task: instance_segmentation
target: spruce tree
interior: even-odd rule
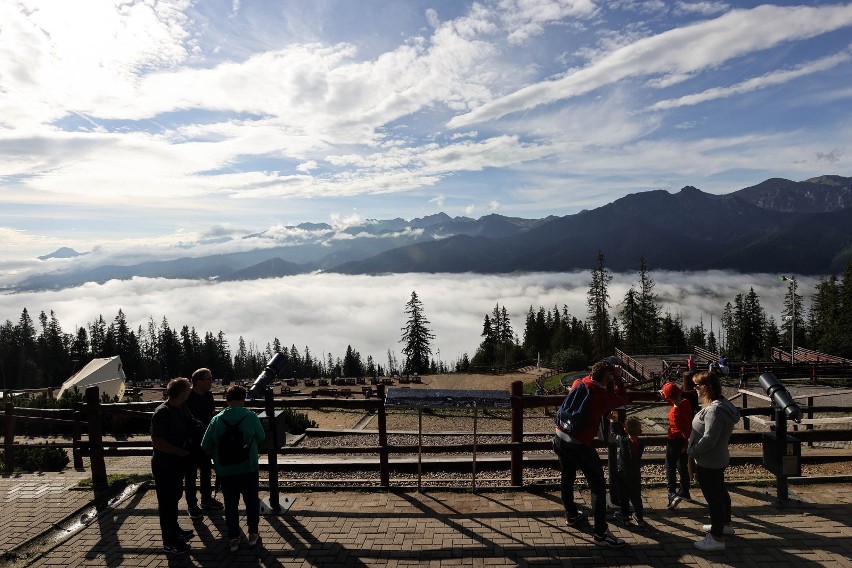
[[[404,312],[407,317],[406,325],[401,329],[403,333],[400,341],[404,346],[402,351],[405,356],[404,372],[422,374],[427,372],[429,368],[429,361],[431,353],[430,342],[434,337],[429,327],[430,322],[425,317],[423,313],[423,307],[416,293],[412,292],[410,300],[406,303]]]

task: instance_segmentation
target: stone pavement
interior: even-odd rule
[[[852,566],[852,483],[790,485],[791,502],[785,508],[774,507],[775,487],[731,486],[736,536],[729,538],[725,553],[702,553],[693,548],[693,542],[703,536],[700,525],[708,520],[703,501],[683,502],[674,512],[664,509],[664,488],[648,489],[644,496],[650,529],[641,531],[611,523],[611,530],[629,543],[625,548],[609,549],[594,546],[588,527],[579,531],[565,526],[558,491],[547,489],[456,491],[433,489],[423,491],[297,491],[281,495],[296,498],[288,513],[261,517],[261,542],[256,548],[230,553],[222,534],[225,518],[221,515],[194,521],[182,515],[182,526],[195,528],[191,554],[172,558],[161,551],[154,487],[145,486],[102,512],[78,530],[57,531],[63,539],[30,558],[15,557],[15,550],[0,561],[12,566],[202,566],[485,566],[562,566],[585,565],[632,566],[736,566],[773,567]],[[24,474],[1,478],[3,535],[0,552],[21,543],[23,529],[30,527],[33,534],[70,515],[75,517],[91,492],[69,489],[83,473]],[[583,490],[578,497],[588,506],[589,493]]]

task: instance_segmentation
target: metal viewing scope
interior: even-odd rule
[[[263,394],[267,387],[271,385],[286,362],[286,357],[279,352],[274,355],[265,368],[256,379],[248,391],[248,398],[252,399]]]
[[[764,373],[759,376],[758,380],[761,387],[765,390],[767,395],[771,398],[773,403],[781,410],[788,419],[793,420],[798,423],[802,418],[802,411],[785,387],[781,383],[772,373]]]

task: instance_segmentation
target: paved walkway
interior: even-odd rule
[[[41,547],[40,556],[23,558],[25,548],[9,549],[68,517],[75,521],[93,494],[73,488],[85,472],[59,474],[24,474],[0,478],[2,537],[0,541],[0,562],[12,566],[206,566],[396,566],[419,565],[448,566],[562,566],[585,565],[632,566],[852,566],[852,484],[790,485],[791,503],[783,508],[774,507],[775,488],[732,486],[736,536],[729,539],[725,553],[701,553],[693,548],[693,542],[703,536],[700,525],[708,520],[702,502],[685,502],[672,512],[664,509],[664,489],[648,490],[645,496],[651,529],[643,532],[611,523],[612,531],[629,542],[623,549],[604,549],[593,545],[589,531],[566,528],[557,490],[485,490],[476,493],[461,491],[315,491],[284,494],[296,498],[288,513],[261,517],[261,545],[231,554],[222,536],[225,521],[221,515],[194,521],[183,515],[182,526],[196,529],[190,555],[171,558],[161,551],[154,490],[146,486],[70,531],[53,531],[62,539]],[[588,492],[581,492],[579,497],[588,505]]]

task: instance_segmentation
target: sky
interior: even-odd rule
[[[238,237],[263,232],[275,235],[300,222],[325,222],[341,228],[370,219],[413,218],[440,212],[477,218],[490,213],[529,218],[578,213],[635,192],[692,186],[722,195],[777,176],[798,181],[825,174],[852,175],[852,45],[852,3],[598,0],[275,1],[267,0],[100,0],[96,2],[17,0],[0,3],[0,273],[13,274],[45,269],[36,258],[64,246],[117,262],[212,253]]]
[[[261,351],[277,337],[285,347],[295,346],[302,355],[307,346],[313,356],[344,357],[347,346],[385,366],[389,349],[401,362],[401,334],[406,321],[405,306],[415,290],[435,338],[431,342],[433,357],[453,366],[465,352],[472,357],[480,343],[484,317],[498,305],[505,307],[515,334],[523,342],[525,318],[530,308],[564,309],[582,321],[587,317],[587,294],[590,283],[590,271],[564,273],[536,273],[505,275],[433,274],[403,274],[378,276],[308,275],[244,282],[220,282],[137,278],[62,290],[0,294],[0,321],[10,320],[16,325],[25,307],[40,332],[39,311],[54,312],[64,333],[72,333],[102,317],[109,326],[121,308],[132,330],[147,329],[151,318],[158,327],[165,316],[171,328],[179,331],[184,324],[201,334],[223,332],[234,354],[241,338]],[[725,341],[719,323],[725,304],[753,288],[766,314],[780,326],[788,285],[773,274],[737,274],[719,271],[692,273],[660,271],[651,274],[663,311],[682,318],[690,327],[702,323],[707,333],[712,329],[717,340]],[[639,280],[636,274],[615,274],[608,287],[612,315],[618,315],[626,292]],[[818,278],[800,276],[797,289],[807,310]]]

